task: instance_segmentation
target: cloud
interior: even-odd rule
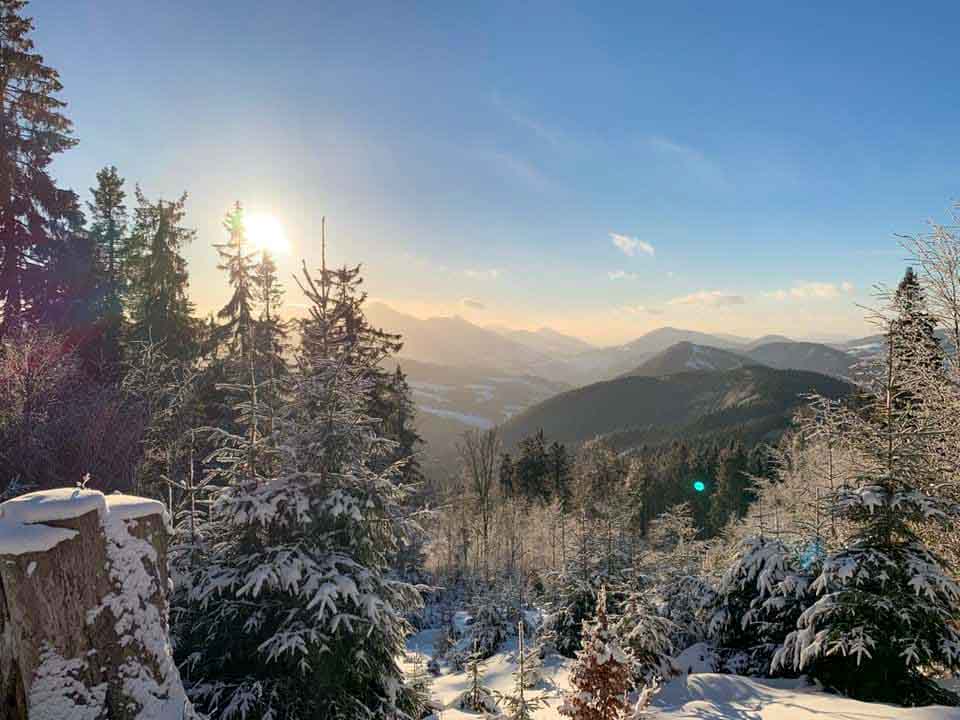
[[[691,146],[683,144],[662,136],[651,136],[646,139],[648,147],[661,156],[672,159],[680,165],[689,173],[698,177],[702,180],[722,183],[723,179],[720,171],[716,165],[712,162],[699,150]]]
[[[636,280],[639,276],[635,273],[629,272],[622,270],[615,270],[607,273],[610,280],[616,281],[617,280]]]
[[[486,280],[495,280],[499,278],[502,272],[499,269],[492,268],[488,269],[468,269],[464,271],[464,274],[471,279]]]
[[[635,256],[638,252],[642,252],[650,256],[655,256],[655,250],[653,245],[638,238],[612,232],[608,234],[613,244],[625,254],[628,256]]]
[[[535,190],[540,191],[545,190],[549,183],[547,177],[533,164],[528,161],[506,152],[492,152],[490,157],[499,173],[508,175]]]
[[[672,305],[700,305],[718,307],[745,304],[745,298],[741,295],[733,294],[717,290],[711,291],[702,290],[685,296],[679,297],[669,300],[667,304]]]
[[[475,310],[485,310],[486,306],[483,302],[470,298],[462,298],[461,303],[464,307]]]
[[[781,301],[789,299],[823,299],[836,298],[844,294],[851,294],[855,289],[853,284],[848,281],[844,281],[838,284],[823,282],[806,282],[800,283],[789,289],[780,289],[766,294],[767,296]]]
[[[532,115],[519,111],[506,102],[497,92],[492,95],[492,103],[516,124],[530,131],[536,136],[552,145],[560,145],[564,138],[564,133],[548,125]]]
[[[660,315],[663,311],[660,309],[642,305],[633,305],[629,306],[624,306],[620,309],[624,312],[635,315],[642,314]]]

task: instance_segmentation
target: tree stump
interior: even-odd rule
[[[0,504],[0,718],[11,720],[177,720],[197,717],[187,699],[172,656],[168,635],[168,604],[167,533],[165,509],[160,502],[78,488],[31,493]]]

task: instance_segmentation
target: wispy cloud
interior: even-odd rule
[[[624,270],[617,270],[608,272],[609,279],[614,281],[619,280],[635,280],[639,277],[636,273],[628,272]]]
[[[633,315],[647,314],[654,315],[659,315],[664,312],[660,309],[643,305],[628,305],[618,308],[623,312]]]
[[[819,282],[804,282],[787,289],[779,289],[772,292],[766,293],[767,296],[781,301],[789,299],[823,299],[836,298],[846,294],[851,294],[855,289],[853,284],[847,281],[839,283]]]
[[[470,298],[462,298],[461,303],[464,307],[475,310],[485,310],[486,306],[483,302]]]
[[[717,290],[709,291],[703,290],[685,296],[679,297],[669,300],[667,304],[672,305],[698,305],[719,307],[745,304],[745,298],[741,295],[726,292]]]
[[[492,97],[492,103],[516,124],[530,131],[537,137],[554,146],[560,145],[564,138],[564,134],[531,114],[519,111],[506,101],[498,94],[494,93]]]
[[[463,274],[472,279],[485,280],[497,280],[502,274],[500,270],[495,268],[490,268],[488,269],[466,269]]]
[[[718,167],[698,149],[663,136],[651,136],[646,139],[647,146],[659,155],[674,160],[690,173],[704,180],[715,181],[722,181],[722,175]]]
[[[628,256],[634,256],[641,252],[651,256],[655,256],[655,249],[653,245],[636,237],[611,232],[609,235],[614,246],[619,249]]]
[[[499,151],[491,153],[490,157],[494,165],[501,174],[507,175],[538,191],[545,190],[549,184],[546,176],[534,165],[528,161],[506,152]]]

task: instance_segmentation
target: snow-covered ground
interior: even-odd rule
[[[860,702],[820,691],[799,680],[757,680],[741,676],[704,673],[697,673],[676,678],[666,684],[654,700],[651,717],[662,720],[960,720],[960,709],[940,707],[918,708],[902,708],[885,705]]]
[[[542,681],[537,688],[526,691],[528,697],[541,697],[549,704],[533,713],[536,720],[554,720],[561,717],[557,712],[561,699],[561,691],[569,687],[568,677],[571,661],[553,655],[545,661],[541,671]],[[433,698],[444,708],[440,715],[434,715],[434,720],[459,720],[480,718],[480,714],[461,711],[454,708],[457,700],[470,686],[469,676],[464,672],[451,672],[449,667],[444,666],[442,674],[434,679],[431,689]],[[513,638],[503,645],[502,650],[486,661],[483,682],[484,686],[496,692],[512,694],[514,690],[514,680],[512,674],[517,668],[517,640]],[[414,654],[420,654],[424,665],[431,658],[438,633],[438,629],[426,629],[408,639],[408,654],[405,668],[411,669]]]
[[[960,709],[943,707],[905,708],[861,702],[821,691],[802,680],[760,680],[735,675],[695,672],[689,675],[683,674],[665,683],[648,710],[650,720],[960,720]],[[561,720],[558,708],[562,702],[561,694],[569,688],[568,680],[572,661],[552,655],[545,662],[542,670],[543,682],[528,694],[544,698],[549,704],[534,713],[535,720]],[[431,690],[434,699],[443,709],[431,716],[431,720],[477,720],[481,714],[459,711],[452,706],[469,685],[468,675],[443,666],[441,675],[434,679]],[[486,663],[484,686],[504,694],[513,692],[513,673],[516,668],[516,640],[510,640]],[[438,629],[426,629],[409,638],[406,667],[411,668],[414,655],[419,654],[424,665],[432,657]]]

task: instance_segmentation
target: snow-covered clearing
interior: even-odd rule
[[[822,691],[801,680],[762,680],[733,675],[696,672],[689,675],[683,674],[664,684],[648,710],[650,720],[960,720],[960,708],[931,707],[925,708],[904,708],[861,702]],[[542,672],[544,681],[527,695],[544,697],[550,705],[533,713],[536,720],[560,720],[561,693],[569,689],[568,678],[573,661],[554,655],[545,660]],[[482,715],[454,709],[455,702],[470,685],[468,675],[442,664],[440,677],[434,678],[431,690],[433,698],[443,709],[429,720],[477,720]],[[516,669],[516,640],[512,639],[485,663],[484,685],[500,693],[513,693],[513,673]],[[419,654],[424,667],[432,657],[439,630],[431,627],[414,635],[408,641],[408,654],[403,665],[408,671],[412,669],[414,656]]]
[[[534,712],[536,720],[552,720],[561,717],[556,711],[562,701],[560,696],[561,690],[568,687],[567,680],[571,661],[555,655],[545,660],[541,673],[543,680],[537,688],[525,691],[529,697],[543,697],[549,705]],[[431,688],[432,697],[443,707],[442,714],[432,716],[432,720],[461,720],[469,718],[476,720],[481,715],[454,709],[455,701],[470,687],[470,680],[466,672],[455,672],[448,666],[444,665],[440,676],[434,679]],[[517,669],[517,638],[511,638],[497,654],[485,661],[483,684],[493,691],[508,694],[514,693],[514,680],[511,674]],[[404,667],[409,671],[412,667],[413,655],[419,654],[424,665],[431,659],[439,630],[432,628],[417,633],[408,640],[408,654]]]

